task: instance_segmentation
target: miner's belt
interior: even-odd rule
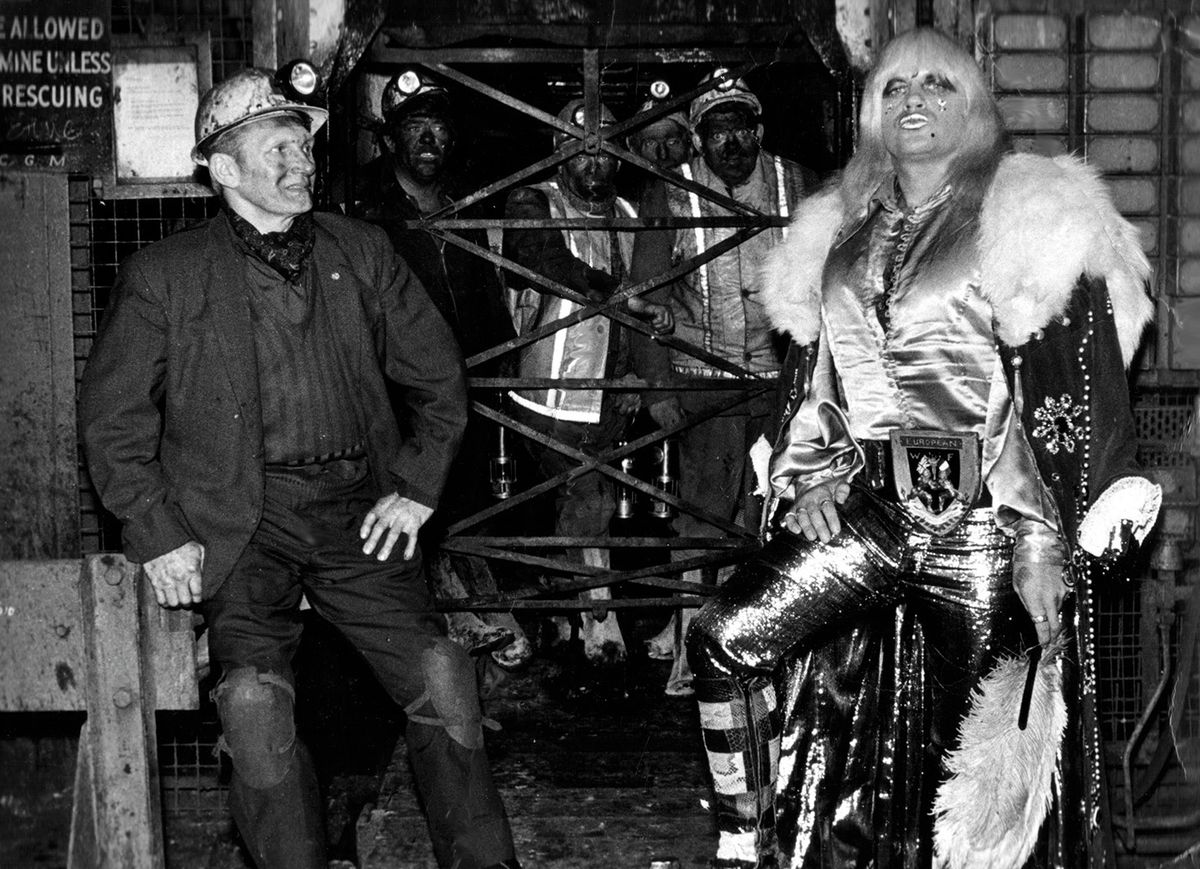
[[[860,440],[859,445],[864,449],[865,465],[858,478],[863,485],[879,496],[894,503],[900,503],[900,494],[896,491],[891,442],[887,440]],[[973,506],[977,508],[983,508],[992,506],[990,494],[985,484]]]

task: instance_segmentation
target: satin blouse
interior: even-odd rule
[[[860,467],[851,440],[884,440],[896,428],[972,432],[981,437],[983,480],[991,495],[999,527],[1017,538],[1017,561],[1061,562],[1054,505],[1041,481],[1003,375],[990,303],[980,292],[979,256],[972,232],[953,240],[948,204],[953,193],[948,186],[916,208],[904,208],[894,194],[876,195],[862,220],[847,225],[828,255],[823,276],[821,337],[810,391],[786,427],[772,460],[771,477],[774,494],[795,496],[831,478],[852,476]]]

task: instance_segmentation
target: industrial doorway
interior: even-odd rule
[[[853,113],[853,82],[830,16],[800,9],[810,4],[740,3],[717,12],[615,5],[603,26],[560,9],[465,8],[471,4],[409,4],[389,17],[359,67],[356,104],[343,107],[359,121],[340,128],[359,131],[341,145],[351,170],[371,157],[370,137],[360,131],[378,122],[379,96],[387,79],[411,69],[450,88],[466,127],[457,170],[470,178],[469,191],[451,204],[408,224],[493,265],[509,283],[522,283],[563,302],[560,317],[467,357],[473,414],[488,425],[495,459],[525,443],[569,457],[571,468],[543,478],[521,467],[515,487],[448,525],[441,547],[448,552],[518,565],[558,578],[550,586],[528,587],[444,602],[449,610],[595,610],[599,615],[611,608],[698,605],[713,585],[682,580],[688,570],[717,571],[758,545],[753,507],[739,522],[681,498],[649,472],[632,473],[634,461],[666,471],[673,439],[709,418],[774,393],[777,381],[698,344],[654,333],[649,324],[624,310],[626,299],[644,296],[682,276],[705,270],[711,261],[764,232],[786,226],[788,218],[750,208],[673,170],[661,169],[628,148],[628,135],[674,112],[686,112],[692,99],[735,78],[742,78],[763,102],[764,149],[827,174],[849,154]],[[526,229],[573,230],[635,234],[650,227],[709,233],[709,243],[654,277],[622,286],[605,301],[596,301],[505,256],[499,243],[502,232]],[[666,428],[641,427],[607,448],[589,454],[522,422],[502,398],[512,390],[535,388],[653,394],[657,390],[720,391],[721,404]],[[535,378],[483,373],[498,360],[513,359],[530,345],[591,318],[646,336],[699,361],[717,376],[660,386],[616,378]],[[635,200],[638,187],[656,178],[718,208],[720,216],[655,218],[504,219],[503,199],[511,189],[544,178],[577,154],[610,154],[623,164],[617,185]],[[543,533],[536,523],[520,522],[520,533],[495,533],[511,517],[547,500],[562,483],[590,474],[602,474],[650,515],[691,515],[709,527],[707,536],[673,537],[651,522],[648,532],[580,537]],[[586,548],[642,551],[633,568],[589,566],[569,553]],[[574,97],[583,99],[583,128],[565,123],[554,115]],[[574,595],[602,587],[623,587],[622,597],[598,603]],[[665,84],[669,95],[642,109],[652,89]],[[616,123],[600,124],[601,104],[613,112]],[[464,237],[486,229],[491,245]],[[718,68],[726,74],[704,84],[700,80]],[[553,151],[551,133],[567,139]]]

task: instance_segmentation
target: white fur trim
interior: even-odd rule
[[[1124,361],[1127,367],[1154,312],[1154,301],[1145,293],[1151,270],[1134,227],[1117,212],[1098,172],[1073,156],[1052,158],[1013,154],[1002,161],[982,209],[979,240],[983,290],[996,312],[1000,339],[1011,346],[1021,346],[1065,309],[1080,274],[1104,278],[1112,304]],[[809,198],[796,210],[787,241],[772,250],[764,266],[764,304],[773,325],[802,345],[818,337],[821,284],[827,254],[845,218],[843,199],[835,188]]]
[[[832,189],[807,198],[796,208],[786,241],[771,250],[763,266],[763,301],[768,315],[775,328],[790,335],[800,345],[811,343],[819,336],[821,287],[825,261],[843,219],[842,198],[838,190]]]
[[[981,272],[984,292],[997,312],[999,339],[1011,346],[1023,345],[1066,307],[1079,275],[1104,278],[1113,306],[1124,363],[1128,366],[1147,323],[1153,318],[1154,304],[1145,292],[1151,271],[1134,227],[1118,213],[1098,172],[1078,158],[1064,155],[1052,159],[1023,153],[1004,158],[986,198],[980,221]]]
[[[1140,545],[1156,522],[1162,504],[1162,487],[1139,475],[1120,478],[1111,483],[1091,505],[1080,525],[1078,534],[1080,546],[1091,555],[1098,558],[1110,553],[1121,553],[1126,542],[1122,539],[1125,521],[1129,523],[1129,532]]]

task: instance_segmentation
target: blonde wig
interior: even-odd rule
[[[942,73],[965,98],[967,113],[964,138],[952,160],[947,180],[954,188],[952,209],[962,215],[963,221],[953,221],[948,225],[958,228],[974,227],[979,207],[1002,156],[1010,150],[1008,135],[982,72],[972,56],[952,39],[931,28],[918,28],[898,35],[883,50],[864,85],[856,151],[842,174],[840,185],[842,194],[851,213],[863,210],[880,185],[892,177],[895,165],[883,141],[883,91],[888,81],[896,77],[908,79],[920,70]]]

